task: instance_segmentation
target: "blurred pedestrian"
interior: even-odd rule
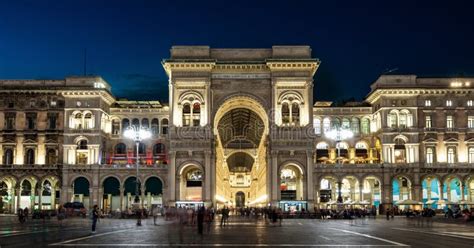
[[[96,230],[96,226],[99,216],[99,212],[98,207],[99,206],[95,205],[94,204],[93,209],[91,213],[92,221],[92,232],[90,233],[95,234]]]

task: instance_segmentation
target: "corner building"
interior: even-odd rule
[[[149,209],[154,205],[183,206],[211,205],[254,206],[277,206],[289,211],[321,207],[341,196],[344,202],[370,204],[383,209],[401,200],[410,199],[440,207],[435,202],[443,199],[450,202],[474,202],[474,105],[474,78],[421,78],[414,75],[382,75],[371,86],[371,90],[364,102],[351,102],[341,105],[325,102],[313,102],[313,78],[321,61],[312,57],[310,48],[306,46],[275,46],[270,49],[212,49],[206,46],[174,46],[170,58],[163,60],[163,66],[169,78],[169,105],[156,101],[134,101],[118,99],[111,94],[111,86],[100,77],[69,77],[63,80],[0,80],[0,93],[0,212],[15,212],[17,208],[52,209],[65,202],[83,202],[86,207],[97,204],[106,211],[131,208],[135,196],[137,151],[134,142],[123,137],[124,130],[133,125],[149,129],[153,137],[140,143],[138,153],[140,166],[138,175],[140,204]],[[329,139],[327,133],[338,128],[352,130],[353,137],[336,141]]]

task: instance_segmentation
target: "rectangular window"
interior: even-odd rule
[[[468,116],[468,128],[474,128],[474,116]]]
[[[425,105],[426,107],[430,107],[431,105],[431,100],[425,100]]]
[[[446,124],[446,128],[452,129],[453,127],[454,129],[453,116],[449,115],[448,117],[447,115]]]
[[[11,130],[15,129],[15,116],[13,115],[7,115],[5,121],[5,127],[7,130]]]
[[[469,147],[468,152],[468,162],[470,163],[474,163],[474,147]]]
[[[432,121],[431,116],[425,116],[425,127],[428,128],[432,128]]]
[[[49,115],[48,116],[48,129],[52,130],[56,129],[57,116],[53,114]]]
[[[426,163],[431,164],[433,163],[434,159],[434,148],[430,147],[429,146],[426,150]]]
[[[468,100],[467,102],[467,106],[472,107],[473,105],[473,100]]]
[[[452,101],[450,100],[446,100],[446,106],[451,107],[452,105]]]
[[[447,162],[450,163],[455,163],[456,159],[455,160],[456,155],[456,152],[454,147],[448,147],[447,152]]]
[[[316,134],[321,134],[321,123],[320,119],[314,119],[314,123],[313,124],[314,130]]]

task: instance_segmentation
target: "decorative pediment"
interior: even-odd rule
[[[424,138],[423,143],[438,143],[438,140],[434,138],[430,137],[425,139]]]
[[[474,137],[470,137],[472,138],[467,139],[464,141],[465,143],[474,144]]]
[[[444,139],[444,143],[459,143],[459,140],[457,138],[451,137],[450,138],[446,138]]]
[[[30,139],[26,139],[22,142],[25,144],[36,144],[37,143],[36,140]]]

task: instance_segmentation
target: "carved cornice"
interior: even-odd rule
[[[436,95],[455,94],[457,95],[474,93],[474,89],[451,89],[447,88],[443,89],[435,88],[431,89],[415,88],[411,89],[407,88],[405,89],[378,89],[372,92],[367,96],[366,101],[372,104],[376,101],[382,96],[387,95],[405,97],[409,96],[426,95]]]

